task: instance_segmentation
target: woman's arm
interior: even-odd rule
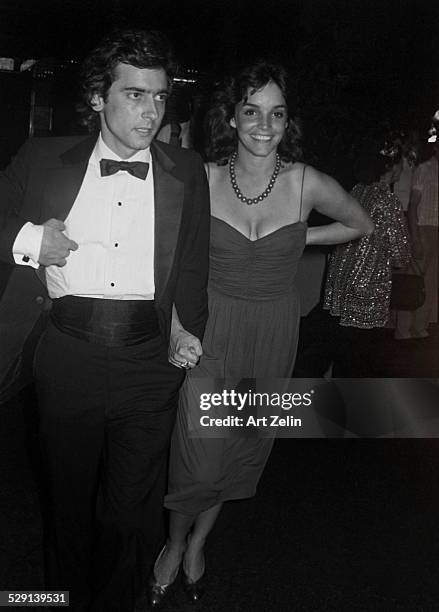
[[[306,170],[304,186],[304,204],[309,212],[313,209],[328,217],[334,219],[333,223],[317,227],[308,228],[306,241],[306,245],[329,245],[347,242],[372,233],[374,229],[374,224],[366,212],[357,201],[351,196],[331,177],[308,166]]]

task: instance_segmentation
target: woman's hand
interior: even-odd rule
[[[171,364],[179,368],[192,369],[198,364],[199,359],[203,353],[201,343],[199,339],[188,331],[184,329],[179,319],[178,314],[174,304],[172,314],[171,330],[168,354],[168,359]]]

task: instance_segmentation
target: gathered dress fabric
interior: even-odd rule
[[[219,438],[193,437],[194,430],[199,430],[200,408],[200,379],[227,379],[235,381],[251,378],[286,378],[291,376],[295,360],[299,330],[300,308],[299,297],[295,284],[297,266],[305,245],[306,223],[299,221],[282,227],[256,240],[250,240],[228,223],[212,216],[211,232],[209,294],[209,318],[203,342],[203,355],[198,366],[189,372],[181,391],[178,414],[171,445],[169,487],[165,502],[167,508],[184,514],[195,515],[225,500],[252,497],[272,448],[273,440],[255,435],[248,437],[226,436]],[[213,406],[208,414],[214,418],[216,412]]]

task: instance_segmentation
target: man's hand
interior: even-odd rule
[[[62,221],[51,218],[43,224],[44,228],[43,237],[40,251],[38,261],[42,266],[56,265],[61,267],[66,265],[66,259],[70,253],[70,251],[74,251],[78,249],[78,244],[66,237],[63,233],[65,226]]]
[[[177,367],[182,368],[190,369],[194,368],[197,364],[201,355],[203,354],[202,347],[199,339],[182,328],[171,331],[170,341],[168,354],[169,362]]]

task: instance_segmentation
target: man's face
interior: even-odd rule
[[[92,97],[91,104],[94,110],[99,113],[102,137],[106,145],[115,153],[123,159],[129,158],[138,151],[148,147],[159,129],[165,110],[165,104],[168,93],[168,83],[165,71],[161,69],[137,68],[129,64],[119,63],[115,69],[115,79],[108,91],[106,100],[97,94]]]

